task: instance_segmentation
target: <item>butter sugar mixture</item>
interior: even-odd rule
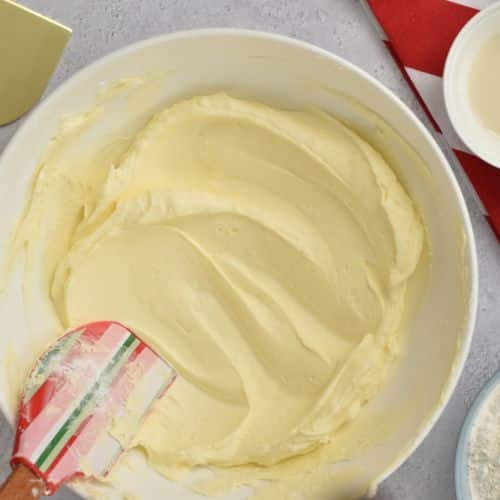
[[[406,288],[421,256],[425,232],[413,204],[384,158],[358,135],[331,116],[318,110],[286,111],[220,94],[185,99],[155,115],[126,146],[99,151],[95,158],[76,158],[71,130],[42,162],[12,246],[26,248],[26,279],[37,269],[38,290],[51,304],[62,329],[101,319],[117,320],[130,327],[181,374],[166,396],[160,400],[135,440],[156,470],[170,477],[200,465],[222,473],[234,472],[217,491],[266,479],[258,498],[289,498],[283,485],[290,481],[285,465],[293,463],[294,491],[300,491],[301,477],[334,461],[337,434],[346,430],[386,381],[389,368],[397,354],[401,333],[401,320],[407,309]]]

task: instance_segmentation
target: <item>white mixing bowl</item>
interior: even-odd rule
[[[372,77],[340,58],[306,43],[270,34],[249,31],[224,29],[184,32],[147,40],[109,55],[73,76],[34,111],[9,144],[0,160],[0,258],[4,257],[5,247],[13,223],[21,212],[29,184],[38,162],[51,137],[56,134],[61,116],[81,113],[93,105],[100,85],[125,77],[148,74],[168,74],[156,104],[158,108],[186,96],[221,90],[266,101],[284,107],[318,106],[338,117],[355,129],[385,155],[418,207],[428,231],[428,242],[432,256],[430,277],[423,300],[410,324],[407,346],[395,368],[396,373],[379,397],[368,405],[362,416],[368,421],[384,423],[386,439],[379,446],[367,447],[364,455],[354,460],[377,481],[382,480],[404,461],[427,434],[443,410],[456,384],[468,352],[474,326],[477,297],[477,266],[473,234],[463,198],[449,165],[435,141],[411,111]],[[21,295],[15,293],[0,299],[3,332],[0,338],[0,359],[6,359],[11,344],[22,351],[27,341]],[[15,413],[4,370],[0,375],[0,406],[12,423]],[[182,493],[164,480],[161,497],[193,498],[189,492]],[[376,114],[383,118],[397,133],[384,129]],[[347,95],[375,112],[368,113]],[[25,363],[30,364],[34,361],[27,355]],[[399,136],[414,149],[409,149]],[[159,498],[157,491],[151,498]]]

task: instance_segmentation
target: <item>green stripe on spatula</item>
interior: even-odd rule
[[[133,335],[129,335],[123,343],[113,357],[97,380],[88,392],[83,397],[67,419],[53,437],[42,452],[36,462],[37,467],[42,471],[46,471],[64,446],[75,432],[83,421],[90,413],[93,408],[94,400],[97,393],[102,387],[111,385],[118,372],[128,359],[139,342]]]

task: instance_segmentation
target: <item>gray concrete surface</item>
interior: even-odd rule
[[[125,45],[154,35],[192,28],[213,27],[237,27],[272,31],[311,42],[344,57],[372,74],[408,104],[428,126],[428,123],[419,106],[356,0],[20,0],[20,2],[68,25],[74,29],[73,36],[47,91],[47,94],[78,70],[100,57]],[[480,290],[478,319],[471,353],[458,387],[440,420],[425,441],[405,464],[381,485],[376,498],[380,500],[451,500],[455,498],[453,483],[454,454],[459,429],[468,407],[483,384],[500,366],[500,246],[472,199],[462,172],[455,167],[456,174],[465,193],[477,239],[480,273]],[[0,476],[7,474],[12,435],[11,430],[5,420],[0,419]],[[0,129],[0,151],[3,149],[22,121]],[[68,500],[78,498],[67,490],[62,490],[55,498]]]

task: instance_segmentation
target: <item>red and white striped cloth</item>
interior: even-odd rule
[[[495,0],[362,0],[377,24],[378,32],[399,66],[403,74],[419,100],[434,126],[436,133],[442,135],[453,151],[466,173],[480,201],[480,207],[500,240],[500,170],[486,163],[470,152],[454,131],[446,112],[442,87],[442,79],[446,57],[453,41],[463,26],[480,10],[492,4]]]

